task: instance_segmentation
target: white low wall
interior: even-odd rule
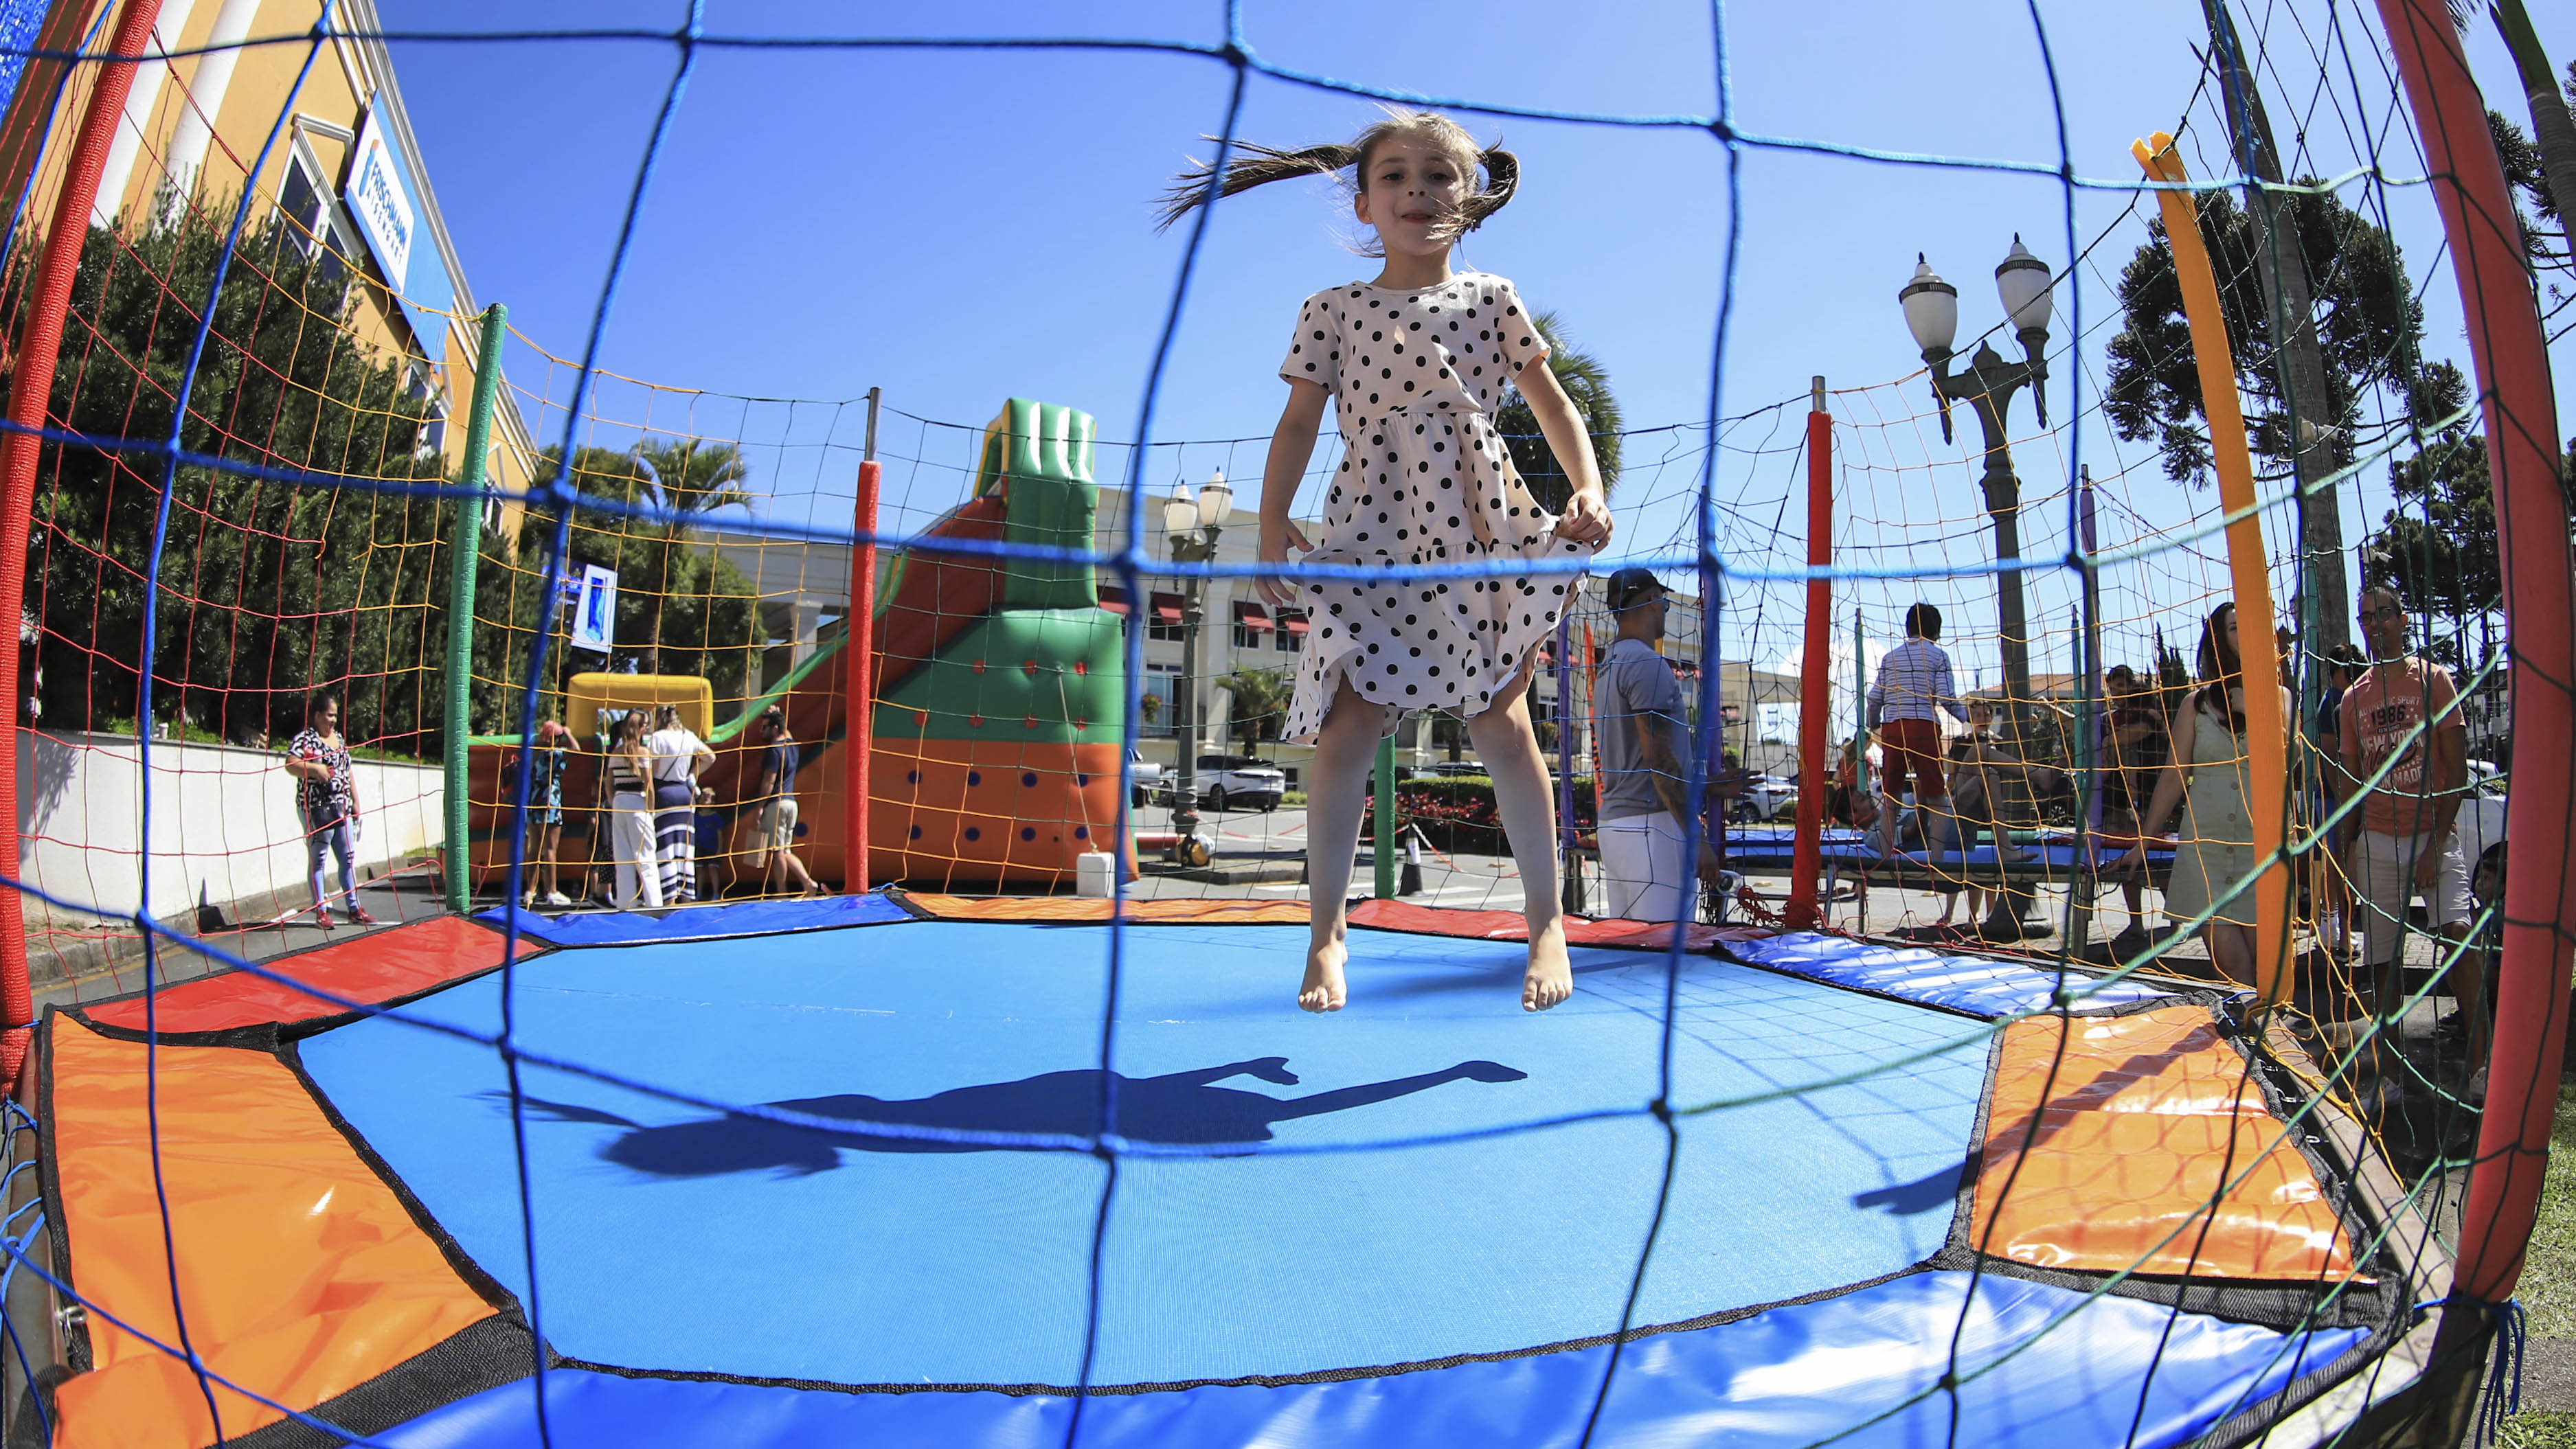
[[[153,793],[150,913],[161,919],[176,916],[206,899],[228,910],[264,911],[308,902],[306,850],[282,751],[155,740],[149,753]],[[16,751],[23,878],[54,896],[131,915],[140,897],[141,771],[137,741],[130,735],[44,734],[21,730]],[[354,771],[364,826],[356,857],[362,871],[434,849],[444,838],[442,773],[437,767],[356,761]],[[336,865],[326,861],[328,889],[337,890]]]

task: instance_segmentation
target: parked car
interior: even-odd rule
[[[1266,812],[1278,808],[1285,791],[1285,774],[1278,766],[1253,757],[1211,754],[1197,757],[1195,769],[1200,808],[1216,811],[1247,808]]]
[[[2454,828],[2475,882],[2481,873],[2500,861],[2505,838],[2508,776],[2485,761],[2468,760],[2469,792],[2454,816]]]
[[[1165,767],[1158,763],[1146,760],[1138,749],[1131,747],[1129,759],[1129,769],[1131,777],[1131,808],[1140,808],[1168,797],[1169,787]]]
[[[1798,791],[1797,782],[1779,774],[1760,773],[1750,778],[1743,793],[1730,808],[1730,818],[1739,822],[1765,822],[1773,820],[1785,811],[1793,811]]]
[[[1419,777],[1433,778],[1485,776],[1488,772],[1487,768],[1480,760],[1439,761],[1417,772]]]

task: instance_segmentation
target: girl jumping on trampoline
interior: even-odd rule
[[[1559,1005],[1573,990],[1559,898],[1553,799],[1525,699],[1534,660],[1576,581],[1573,573],[1425,580],[1298,579],[1291,549],[1311,564],[1378,569],[1463,563],[1530,564],[1588,558],[1610,539],[1611,524],[1592,446],[1579,417],[1546,361],[1551,348],[1509,280],[1450,268],[1452,246],[1512,198],[1519,163],[1440,115],[1393,109],[1350,143],[1288,152],[1248,144],[1222,179],[1227,196],[1281,178],[1350,173],[1355,217],[1376,234],[1363,253],[1385,261],[1376,280],[1333,286],[1306,299],[1281,374],[1291,393],[1269,448],[1261,507],[1260,560],[1283,570],[1258,581],[1259,594],[1274,608],[1303,608],[1313,624],[1301,656],[1285,737],[1315,746],[1308,818],[1312,933],[1299,1003],[1306,1011],[1336,1011],[1346,1003],[1346,903],[1367,777],[1377,745],[1408,709],[1446,708],[1462,716],[1493,781],[1497,805],[1523,884],[1529,947],[1521,1004],[1532,1012]],[[1563,515],[1550,515],[1518,476],[1490,419],[1511,386],[1520,388],[1572,490]],[[1324,526],[1312,541],[1291,521],[1291,506],[1329,400],[1346,453],[1324,500]],[[1166,227],[1206,199],[1212,169],[1203,166],[1174,183],[1163,215]]]

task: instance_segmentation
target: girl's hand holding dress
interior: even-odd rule
[[[1295,561],[1289,557],[1289,551],[1310,552],[1314,547],[1292,520],[1282,519],[1275,522],[1265,517],[1261,523],[1258,560],[1261,564],[1285,569],[1294,566]],[[1294,606],[1298,591],[1284,573],[1259,576],[1255,585],[1258,596],[1274,609]]]
[[[1559,516],[1555,532],[1560,541],[1599,547],[1608,544],[1613,525],[1605,500],[1597,490],[1585,489],[1573,494],[1564,513]]]

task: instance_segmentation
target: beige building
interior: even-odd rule
[[[281,219],[305,254],[348,279],[348,302],[332,324],[377,361],[402,363],[412,398],[427,403],[432,421],[423,446],[461,467],[466,411],[480,367],[477,299],[441,215],[426,164],[414,137],[372,0],[344,0],[332,8],[333,34],[305,68],[320,7],[314,0],[160,0],[148,60],[137,66],[102,169],[90,224],[139,231],[164,223],[182,206],[205,207],[224,220],[246,187],[257,198],[251,224]],[[29,64],[0,128],[0,182],[31,228],[51,225],[79,126],[104,67],[64,65],[40,60]],[[106,47],[122,14],[112,0],[55,0],[39,35],[43,48]],[[536,456],[531,438],[504,388],[486,475],[500,489],[524,490]],[[497,505],[489,521],[515,536],[519,506]]]

